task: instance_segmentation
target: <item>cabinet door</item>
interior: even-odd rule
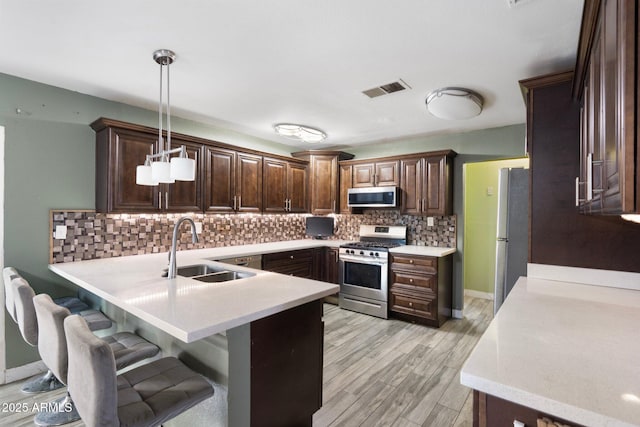
[[[287,189],[287,162],[280,160],[264,158],[263,195],[263,208],[265,213],[282,213],[286,211]]]
[[[234,203],[235,199],[235,151],[212,147],[205,147],[205,189],[204,193],[205,201],[205,210],[208,212],[233,212],[235,207]]]
[[[374,186],[397,186],[399,183],[399,174],[398,176],[399,162],[397,161],[389,161],[387,162],[375,163],[375,167]]]
[[[442,156],[433,158],[426,158],[424,163],[426,171],[425,176],[425,186],[423,189],[424,204],[423,209],[423,214],[430,215],[445,215],[447,212],[447,203],[446,196],[447,192],[446,163],[446,157]]]
[[[163,208],[168,211],[173,212],[202,212],[204,208],[202,193],[203,172],[202,159],[203,145],[186,141],[174,140],[171,147],[176,148],[184,144],[189,158],[196,160],[196,172],[195,181],[176,181],[172,184],[165,185],[165,194],[163,200],[164,204]]]
[[[368,163],[366,164],[359,164],[353,165],[353,171],[352,184],[354,188],[365,187],[373,187],[375,184],[375,163]]]
[[[236,175],[236,181],[237,211],[242,212],[252,212],[256,213],[262,211],[262,157],[250,154],[237,152]]]
[[[422,178],[422,158],[415,158],[413,159],[403,159],[400,164],[401,174],[401,179],[400,184],[402,192],[402,201],[401,212],[404,214],[411,214],[416,215],[421,213],[423,179]]]
[[[348,205],[348,189],[352,187],[352,173],[353,167],[350,165],[340,165],[339,178],[340,193],[339,204],[339,212],[343,214],[347,214],[351,212],[351,210]]]
[[[288,188],[287,192],[289,201],[289,212],[298,213],[304,213],[308,211],[307,206],[308,195],[307,188],[308,190],[307,167],[304,165],[293,164],[289,163],[287,171],[287,186]]]
[[[157,151],[157,144],[156,137],[144,133],[112,128],[109,143],[103,145],[100,140],[96,155],[103,156],[109,156],[108,169],[106,174],[102,172],[101,167],[97,167],[97,185],[99,192],[104,190],[104,194],[107,194],[106,212],[147,212],[159,210],[158,199],[158,186],[145,186],[136,184],[136,167],[144,163],[147,155]],[[99,188],[105,186],[103,179],[107,179],[106,188]],[[98,205],[98,210],[103,211],[102,207]],[[103,196],[97,195],[97,200]],[[102,148],[106,146],[106,151]],[[99,164],[102,159],[98,159]]]
[[[319,215],[335,213],[337,209],[338,183],[337,157],[332,155],[314,155],[311,160],[312,164],[311,168],[313,175],[311,178],[312,183],[311,208],[311,213]]]
[[[339,284],[339,248],[332,248],[327,249],[326,253],[325,266],[325,272],[323,280],[327,282],[335,284]]]

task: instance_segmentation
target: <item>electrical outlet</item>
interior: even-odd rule
[[[203,226],[202,222],[195,222],[195,225],[196,233],[200,234],[201,233],[202,233]]]
[[[489,196],[493,196],[494,192],[494,188],[492,186],[488,186],[490,187],[487,187],[486,191],[486,195]]]
[[[427,226],[429,227],[433,227],[434,225],[434,218],[432,217],[427,217]]]
[[[58,239],[62,240],[66,239],[67,233],[67,227],[64,225],[56,225],[54,233],[54,239]]]

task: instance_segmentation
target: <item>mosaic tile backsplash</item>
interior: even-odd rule
[[[51,211],[51,262],[55,263],[133,255],[166,252],[170,249],[174,223],[183,214],[104,214],[91,211]],[[305,219],[309,214],[240,214],[230,215],[192,214],[194,221],[202,223],[202,231],[199,235],[199,243],[192,244],[190,227],[185,224],[180,235],[180,249],[195,249],[302,239],[307,238],[305,234]],[[456,216],[434,216],[434,226],[427,226],[427,217],[403,215],[397,210],[370,210],[360,215],[335,215],[335,239],[357,240],[360,224],[403,225],[408,226],[408,243],[413,245],[447,247],[456,247]],[[67,238],[55,240],[53,231],[59,224],[67,227]]]

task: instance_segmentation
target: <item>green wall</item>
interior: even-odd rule
[[[529,167],[529,158],[507,160],[482,162],[464,165],[464,223],[464,234],[463,251],[465,255],[463,261],[463,280],[464,288],[485,293],[494,293],[496,235],[497,225],[498,191],[498,177],[500,168],[519,167]]]
[[[6,75],[0,73],[0,125],[5,127],[5,265],[17,268],[38,292],[46,292],[56,296],[73,292],[63,286],[72,286],[48,270],[49,242],[49,209],[95,209],[95,133],[88,125],[100,116],[157,127],[157,112],[141,109]],[[177,132],[199,136],[244,147],[280,154],[290,154],[290,147],[194,122],[172,117],[172,129]],[[24,343],[15,324],[5,313],[6,367],[11,368],[39,359],[37,351]]]
[[[59,286],[71,286],[47,270],[49,239],[49,209],[94,209],[94,153],[95,135],[88,125],[100,116],[157,127],[157,112],[142,109],[6,75],[0,73],[0,125],[6,127],[5,158],[5,266],[15,266],[39,292],[46,291],[55,295],[66,291]],[[490,159],[522,156],[524,149],[524,124],[457,134],[404,139],[345,149],[360,158],[451,148],[459,153],[454,163],[454,209],[458,219],[458,252],[454,258],[454,308],[462,309],[462,258],[463,254],[462,167],[464,163]],[[172,126],[174,131],[277,154],[288,154],[292,151],[290,147],[209,125],[172,117]],[[5,323],[6,334],[7,368],[15,367],[38,359],[37,351],[24,343],[12,321],[8,319]]]

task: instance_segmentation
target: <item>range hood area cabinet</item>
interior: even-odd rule
[[[640,212],[640,197],[635,195],[639,186],[636,170],[639,166],[637,144],[640,127],[638,100],[638,29],[637,18],[639,13],[637,1],[627,0],[587,0],[585,4],[578,50],[578,57],[573,88],[573,97],[581,103],[581,137],[580,174],[576,181],[576,204],[583,214],[616,214]]]
[[[150,128],[104,119],[100,119],[90,124],[96,133],[96,211],[101,212],[128,213],[133,212],[182,212],[203,211],[202,180],[191,182],[180,181],[173,184],[161,184],[157,186],[142,186],[136,184],[136,166],[143,164],[147,155],[158,151],[157,132]],[[203,145],[175,137],[171,144],[175,146],[185,145],[189,157],[196,160],[196,177],[202,177],[202,159]]]
[[[341,151],[315,150],[291,153],[293,157],[309,161],[310,189],[310,210],[313,215],[323,215],[335,213],[339,213],[341,208],[340,203],[340,186],[338,162],[344,160],[352,159],[354,155]]]
[[[396,160],[389,160],[387,161],[361,163],[354,163],[352,174],[352,188],[372,187],[399,186],[399,162]]]

